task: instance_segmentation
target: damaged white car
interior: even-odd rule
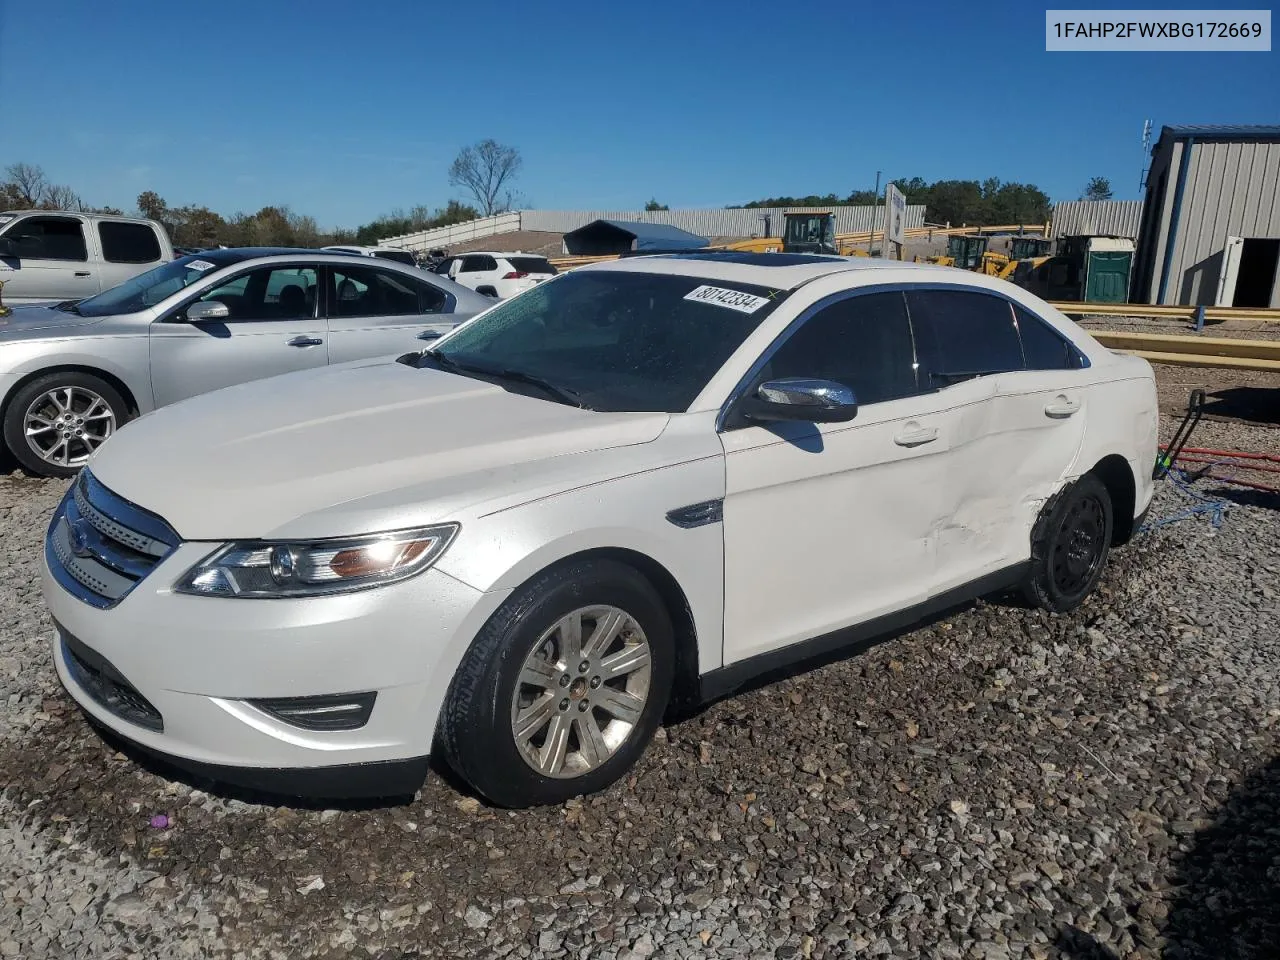
[[[1145,360],[1110,353],[1049,305],[1008,284],[955,269],[826,256],[697,253],[633,258],[572,270],[478,316],[418,355],[323,368],[221,390],[140,417],[101,447],[70,489],[48,528],[44,593],[55,622],[56,667],[65,686],[97,723],[176,764],[219,779],[300,795],[392,795],[414,791],[434,750],[489,800],[511,807],[553,802],[610,785],[634,764],[670,706],[725,695],[758,673],[887,634],[967,599],[1014,586],[1048,610],[1069,611],[1094,589],[1111,547],[1129,538],[1149,504],[1157,449],[1155,381]]]

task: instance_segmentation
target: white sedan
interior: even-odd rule
[[[501,806],[551,803],[608,786],[632,767],[670,706],[726,694],[761,672],[892,632],[968,598],[1015,586],[1047,610],[1070,611],[1093,590],[1111,547],[1129,538],[1149,504],[1157,448],[1155,384],[1147,362],[1107,351],[1048,304],[1009,284],[955,269],[823,256],[700,253],[627,259],[571,271],[467,321],[422,354],[318,369],[202,395],[130,423],[99,449],[58,508],[46,538],[44,594],[56,624],[55,665],[68,691],[97,722],[179,766],[230,781],[297,795],[397,795],[416,789],[435,750],[478,792]]]

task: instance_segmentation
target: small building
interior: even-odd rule
[[[1280,126],[1191,125],[1163,127],[1151,155],[1130,302],[1248,307],[1280,307]]]
[[[636,251],[662,251],[699,249],[709,246],[709,239],[667,224],[632,221],[598,219],[563,235],[564,253],[573,256],[595,256],[616,255]]]

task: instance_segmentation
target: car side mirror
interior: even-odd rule
[[[218,301],[198,301],[186,309],[186,321],[193,322],[229,319],[230,311],[227,305]]]
[[[754,395],[744,401],[742,412],[747,419],[760,422],[779,421],[797,421],[817,423],[847,422],[857,415],[857,401],[852,389],[835,381],[809,378],[784,378],[762,382]]]

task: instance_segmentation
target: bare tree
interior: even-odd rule
[[[474,145],[463,148],[452,163],[449,172],[450,185],[461,187],[471,194],[483,216],[490,216],[510,209],[513,198],[510,186],[521,166],[522,158],[515,148],[500,144],[489,138]]]
[[[42,207],[53,210],[78,211],[83,210],[83,204],[80,198],[71,187],[63,185],[51,185],[46,188]]]
[[[5,172],[10,187],[20,204],[28,208],[37,208],[45,199],[49,185],[43,170],[38,166],[25,163],[15,163],[6,168]]]

